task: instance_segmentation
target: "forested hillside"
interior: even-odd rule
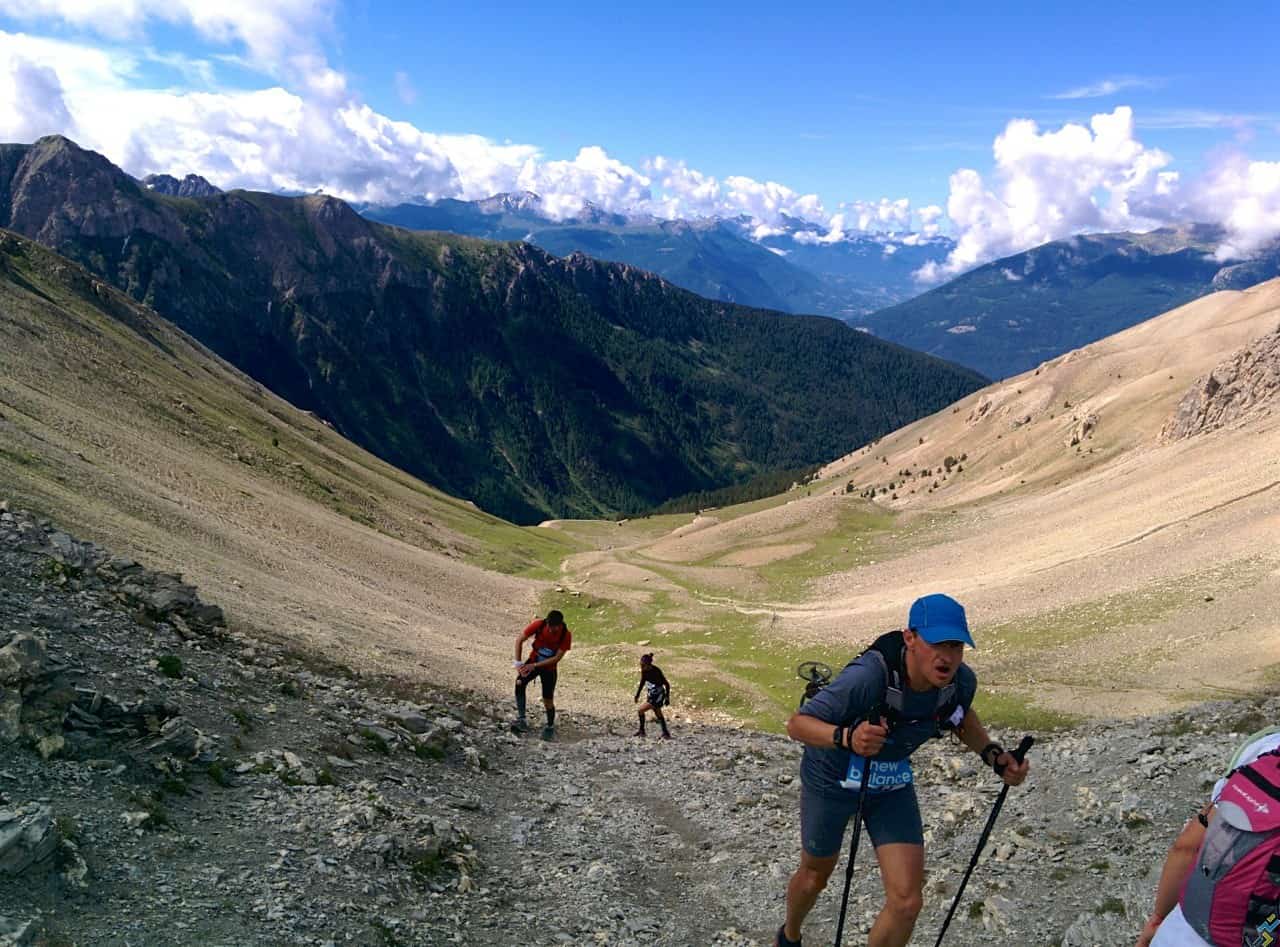
[[[186,199],[151,192],[100,157],[60,137],[0,149],[0,223],[65,254],[159,311],[250,375],[385,459],[482,508],[523,523],[551,516],[611,515],[645,509],[681,494],[741,481],[768,470],[819,463],[957,399],[982,383],[974,373],[866,336],[832,319],[795,317],[708,301],[642,271],[577,255],[560,260],[535,247],[408,231],[367,222],[341,201],[323,196],[292,198],[242,191]]]

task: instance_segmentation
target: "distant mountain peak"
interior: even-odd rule
[[[200,175],[189,173],[180,180],[173,175],[165,174],[151,174],[144,178],[142,183],[149,189],[157,193],[171,196],[193,198],[214,197],[223,192]]]
[[[543,200],[539,194],[529,191],[499,193],[475,202],[476,207],[482,212],[487,214],[514,213],[533,213],[539,216],[544,214]]]

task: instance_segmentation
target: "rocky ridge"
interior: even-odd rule
[[[189,173],[181,179],[169,174],[150,174],[141,181],[149,189],[169,196],[194,198],[213,197],[223,192],[200,175]]]
[[[458,944],[765,945],[778,921],[797,846],[798,747],[777,736],[678,723],[670,743],[631,739],[630,703],[614,721],[587,719],[565,707],[557,742],[517,738],[505,727],[506,708],[475,696],[362,677],[289,650],[284,641],[249,637],[174,577],[157,575],[59,531],[33,515],[0,507],[0,672],[6,723],[0,748],[0,943],[97,945]],[[1040,736],[1028,785],[1012,792],[947,938],[950,945],[1057,943],[1066,947],[1131,944],[1145,915],[1163,852],[1240,739],[1280,716],[1280,698],[1199,706],[1174,716]],[[929,858],[925,908],[914,943],[930,943],[971,854],[998,786],[971,755],[939,742],[916,757]],[[880,898],[870,853],[863,848],[851,902],[849,943],[866,931]],[[814,943],[828,939],[839,898],[837,879],[806,928]]]
[[[1180,440],[1234,424],[1256,415],[1267,414],[1280,403],[1280,327],[1238,352],[1195,383],[1183,398],[1174,413],[1161,432],[1162,440]]]

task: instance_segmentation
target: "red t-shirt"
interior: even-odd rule
[[[553,657],[557,651],[570,651],[572,636],[566,625],[554,630],[546,623],[545,619],[536,619],[527,626],[523,633],[523,638],[534,637],[532,649],[525,663],[532,663]]]

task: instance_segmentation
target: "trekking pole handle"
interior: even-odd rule
[[[1035,742],[1035,738],[1029,734],[1024,736],[1018,745],[1011,754],[1018,763],[1022,763],[1026,755]]]

